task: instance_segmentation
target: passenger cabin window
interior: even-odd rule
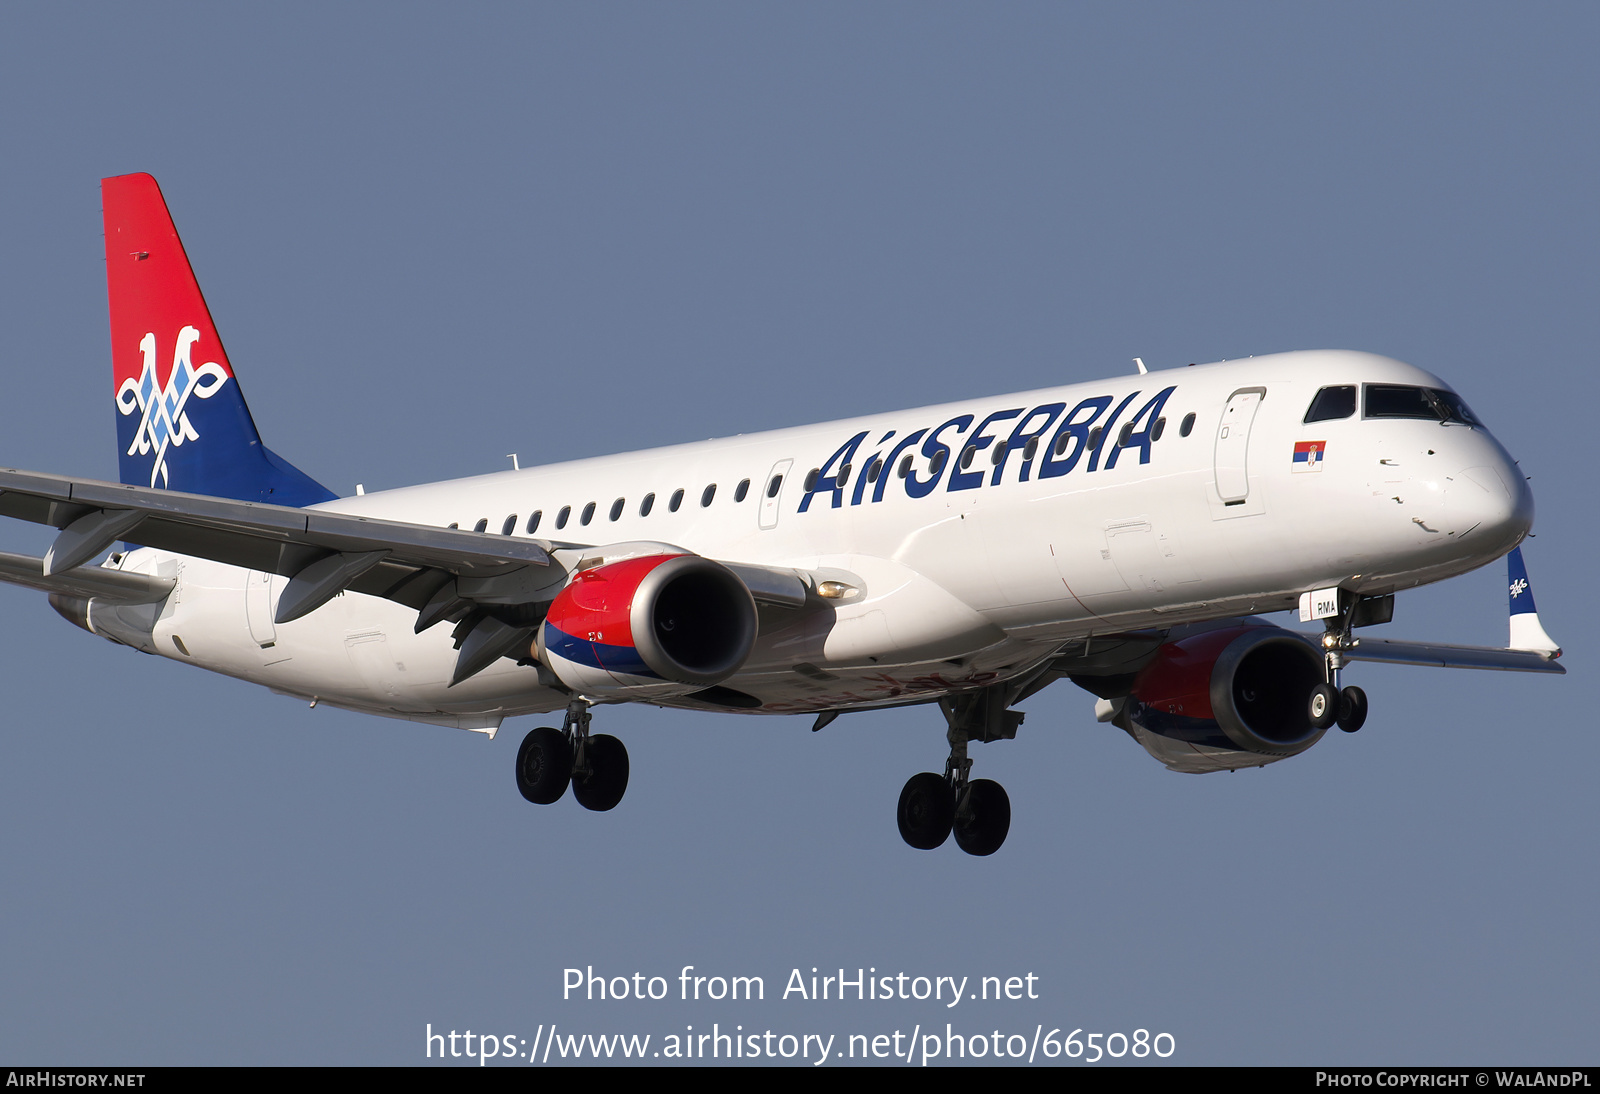
[[[565,528],[570,518],[571,512],[571,505],[562,507],[559,512],[556,521],[557,530]]]
[[[906,455],[901,462],[897,473],[899,478],[904,479],[909,475],[913,459],[912,455]]]
[[[775,475],[769,483],[766,494],[767,498],[775,498],[778,494],[783,482],[783,475]]]
[[[1193,429],[1196,419],[1196,414],[1190,411],[1183,419],[1180,425],[1180,436],[1185,437],[1189,436]]]
[[[1024,450],[1024,461],[1032,461],[1036,458],[1038,447],[1038,437],[1036,436],[1029,439],[1026,444]]]
[[[1323,387],[1315,396],[1303,420],[1307,424],[1322,421],[1345,419],[1352,416],[1356,409],[1356,389],[1354,385]]]
[[[527,524],[527,533],[531,535],[537,531],[542,515],[542,510],[533,513],[529,518]]]
[[[820,473],[820,468],[813,468],[807,474],[803,484],[804,488],[808,493],[814,490]]]
[[[1151,442],[1159,441],[1164,432],[1166,421],[1164,416],[1157,419],[1151,431]]]
[[[709,484],[703,492],[700,504],[704,507],[709,507],[712,503],[717,489],[716,484]]]
[[[515,532],[517,521],[517,515],[513,514],[504,519],[501,531],[501,535],[510,536]]]
[[[1369,384],[1364,386],[1363,418],[1391,418],[1433,420],[1475,426],[1482,424],[1455,393],[1442,390],[1398,385]]]
[[[625,502],[624,498],[619,497],[612,504],[609,514],[609,519],[614,522],[619,519],[624,507]]]
[[[586,527],[591,521],[594,515],[596,508],[596,503],[591,501],[584,508],[581,515],[581,524]]]
[[[639,513],[641,517],[648,516],[653,508],[656,495],[652,492],[645,495],[641,502]]]
[[[1098,447],[1103,433],[1103,427],[1099,426],[1095,426],[1090,432],[1087,439],[1087,447],[1091,449]]]
[[[1128,421],[1121,428],[1116,443],[1118,447],[1124,447],[1127,445],[1133,429],[1133,421]]]
[[[480,518],[477,522],[474,528],[475,531],[481,533],[486,531],[488,522],[487,518]]]
[[[745,479],[740,482],[736,488],[735,497],[735,502],[742,502],[748,494],[750,483],[750,479]]]
[[[881,458],[877,458],[869,466],[866,474],[868,483],[876,483],[881,474],[883,466],[883,462]]]
[[[969,468],[977,450],[975,446],[968,445],[963,451],[961,458],[960,464],[963,469]]]
[[[1005,458],[1007,450],[1007,443],[1003,441],[996,444],[992,450],[991,461],[991,465],[995,466],[999,466]]]
[[[684,498],[684,489],[678,488],[672,495],[669,501],[669,509],[672,513],[678,511]]]
[[[940,449],[930,464],[930,474],[937,475],[942,469],[947,461],[949,449]]]

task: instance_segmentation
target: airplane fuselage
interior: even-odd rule
[[[454,525],[557,542],[561,575],[620,556],[607,545],[665,544],[707,557],[799,572],[836,585],[803,610],[761,610],[761,633],[744,666],[717,691],[735,701],[680,696],[647,700],[702,709],[787,713],[894,705],[1008,679],[1033,669],[1070,639],[1292,608],[1301,592],[1333,586],[1369,596],[1440,580],[1503,557],[1531,528],[1533,503],[1522,474],[1486,428],[1458,417],[1372,416],[1364,400],[1373,384],[1385,391],[1449,391],[1437,377],[1397,361],[1362,353],[1317,350],[1190,367],[373,493],[326,502],[320,509],[440,527]],[[109,564],[178,581],[141,643],[151,651],[304,697],[385,715],[491,731],[506,716],[564,708],[569,698],[539,666],[506,659],[451,688],[456,653],[448,625],[413,634],[416,611],[376,597],[347,592],[293,623],[272,622],[284,578],[150,549],[135,549]],[[1364,401],[1342,416],[1305,421],[1318,392],[1346,386]],[[95,629],[128,641],[119,624],[90,612]]]

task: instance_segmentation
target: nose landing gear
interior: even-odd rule
[[[578,804],[592,811],[607,811],[619,804],[626,790],[629,777],[628,754],[621,740],[609,735],[590,735],[589,703],[577,698],[569,704],[562,730],[542,726],[529,731],[519,748],[515,771],[518,790],[525,799],[536,804],[550,804],[560,799],[570,784]]]

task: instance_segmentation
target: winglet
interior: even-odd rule
[[[1519,547],[1512,550],[1508,556],[1509,628],[1509,648],[1543,653],[1552,659],[1561,656],[1562,650],[1547,634],[1540,623],[1522,555]]]

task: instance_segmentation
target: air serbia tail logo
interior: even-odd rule
[[[128,484],[301,507],[332,499],[335,495],[268,450],[262,443],[221,340],[155,180],[145,173],[102,180],[109,311],[121,481]]]
[[[127,456],[154,454],[149,485],[168,487],[167,449],[201,438],[184,409],[191,398],[209,399],[231,378],[226,369],[216,362],[207,362],[195,367],[190,359],[193,346],[201,337],[198,328],[185,325],[178,333],[170,375],[164,388],[157,381],[157,340],[154,332],[146,333],[139,345],[143,360],[140,377],[124,379],[116,394],[118,413],[127,417],[137,412],[142,414]]]

